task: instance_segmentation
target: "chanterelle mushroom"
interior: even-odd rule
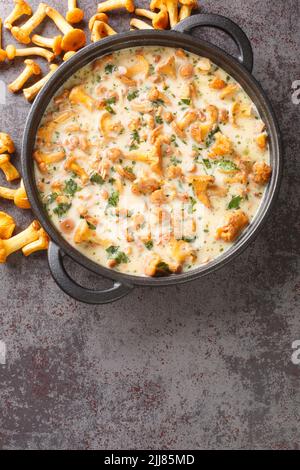
[[[221,239],[226,242],[234,241],[241,231],[249,224],[249,220],[247,215],[241,210],[237,210],[227,215],[227,221],[226,225],[217,229],[216,238]]]
[[[84,17],[84,13],[82,9],[78,8],[77,4],[77,0],[68,0],[68,11],[66,15],[66,19],[69,23],[74,24],[78,23],[82,21]]]
[[[161,8],[161,9],[158,13],[150,11],[145,9],[141,9],[139,8],[135,9],[135,14],[139,16],[143,16],[152,20],[152,24],[153,28],[158,29],[165,29],[168,27],[169,19],[167,10],[166,6],[162,3]]]
[[[15,6],[13,10],[9,16],[5,19],[4,24],[5,28],[11,30],[12,28],[13,23],[18,20],[21,16],[25,15],[29,15],[28,16],[32,14],[32,10],[31,8],[25,0],[14,0]]]
[[[165,0],[165,4],[168,10],[170,25],[172,29],[178,22],[178,1],[176,0]]]
[[[132,18],[130,21],[130,26],[140,30],[147,29],[153,29],[153,27],[144,21],[141,20],[136,18]]]
[[[15,151],[15,147],[13,142],[9,134],[5,133],[0,133],[0,154],[6,153],[6,152],[11,154],[12,153]]]
[[[5,198],[3,199],[13,200],[16,206],[23,209],[30,209],[30,205],[24,186],[22,180],[20,186],[18,189],[13,189],[5,187],[0,186],[0,197]]]
[[[62,42],[62,49],[67,52],[70,51],[76,51],[82,47],[86,44],[86,36],[83,30],[72,27],[58,11],[51,7],[47,6],[46,11],[46,15],[53,20],[57,27],[61,30],[64,35]]]
[[[20,178],[20,175],[18,171],[10,162],[10,155],[8,154],[1,154],[0,157],[0,168],[4,173],[7,181],[12,181]]]
[[[21,90],[24,85],[29,79],[32,76],[41,74],[41,70],[38,64],[32,60],[28,59],[24,61],[25,67],[25,68],[22,72],[17,78],[16,80],[8,85],[8,89],[13,93],[16,93]]]
[[[31,42],[30,35],[34,29],[42,23],[46,16],[46,11],[47,5],[44,3],[40,3],[37,10],[29,20],[24,24],[20,27],[15,26],[11,28],[11,32],[15,39],[24,44],[28,44]]]
[[[5,263],[9,255],[21,249],[25,246],[39,239],[39,235],[40,225],[38,221],[34,220],[31,224],[27,229],[15,236],[6,240],[4,239],[0,239],[0,263]]]
[[[180,9],[179,16],[179,21],[181,21],[186,18],[190,16],[193,9],[196,9],[198,6],[198,1],[196,0],[179,0],[180,4],[182,5]]]
[[[50,70],[48,74],[40,80],[30,87],[26,88],[23,89],[23,93],[25,97],[28,101],[32,101],[43,87],[58,68],[58,65],[54,64],[50,64]]]
[[[36,34],[32,36],[32,42],[37,45],[41,47],[50,48],[56,56],[60,54],[62,50],[61,43],[62,45],[62,36],[60,35],[50,38],[44,37]]]
[[[14,219],[9,215],[4,212],[0,211],[0,239],[9,239],[12,235],[14,231],[16,225]]]
[[[125,8],[128,12],[133,13],[135,8],[133,0],[108,0],[98,4],[98,6],[97,10],[99,13],[114,10],[116,9]]]
[[[7,56],[7,55],[6,51],[2,49],[2,20],[0,17],[0,62],[4,62],[6,60]]]
[[[48,249],[50,239],[48,235],[42,227],[38,232],[38,239],[30,243],[25,245],[22,249],[23,254],[27,257],[28,256],[39,251],[46,250]]]
[[[13,45],[8,45],[6,49],[7,57],[9,60],[13,60],[16,57],[21,57],[32,56],[34,55],[43,57],[49,62],[50,62],[55,58],[55,54],[48,50],[40,47],[35,47],[18,49]]]

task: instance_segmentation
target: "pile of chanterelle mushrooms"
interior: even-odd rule
[[[42,1],[34,12],[27,0],[14,0],[14,7],[11,13],[4,21],[4,26],[23,47],[18,47],[9,43],[5,49],[2,48],[2,21],[0,17],[0,62],[12,61],[17,57],[26,57],[23,72],[8,86],[9,92],[16,93],[22,90],[24,97],[31,103],[42,88],[59,66],[52,62],[62,57],[64,62],[75,54],[81,48],[85,46],[87,41],[85,31],[75,26],[84,20],[84,12],[77,4],[77,0],[67,0],[67,11],[65,17],[55,9]],[[174,27],[178,22],[191,15],[193,9],[198,7],[198,0],[151,0],[149,10],[135,7],[134,0],[107,0],[98,4],[97,13],[90,19],[88,24],[91,35],[91,41],[96,42],[106,37],[117,33],[109,24],[109,18],[107,14],[112,11],[122,9],[141,17],[151,20],[151,25],[145,21],[134,17],[130,21],[130,29],[166,29]],[[13,218],[4,212],[0,211],[0,263],[5,263],[8,256],[14,252],[21,250],[25,256],[48,248],[49,237],[36,219],[25,231],[13,236],[16,224]],[[20,179],[20,174],[10,161],[11,157],[15,150],[14,144],[8,134],[0,132],[0,168],[3,172],[8,182]],[[0,198],[12,200],[17,207],[28,210],[30,206],[22,181],[18,189],[0,186]],[[45,37],[34,33],[35,29],[44,22],[47,18],[54,22],[58,30],[57,34],[53,37]],[[31,58],[37,56],[42,57],[49,62],[49,73],[29,87],[25,87],[28,80],[35,76],[40,77],[42,73],[40,66]],[[23,18],[28,20],[19,26],[14,24]]]

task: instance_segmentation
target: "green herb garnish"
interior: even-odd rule
[[[63,216],[66,212],[67,213],[71,206],[71,204],[69,203],[60,203],[55,209],[54,207],[53,213],[57,215],[59,217]]]
[[[105,67],[105,73],[107,74],[111,74],[116,68],[116,66],[112,64],[107,64]]]
[[[134,90],[134,91],[128,93],[127,97],[128,101],[132,101],[134,99],[138,97],[139,93],[139,91],[138,90]]]
[[[153,247],[153,242],[154,241],[150,240],[146,242],[145,243],[145,247],[149,250],[151,250]]]
[[[64,192],[69,195],[73,197],[78,190],[79,192],[79,188],[80,189],[75,181],[71,178],[65,182]]]
[[[192,197],[190,197],[190,204],[188,209],[188,213],[191,214],[195,211],[195,208],[194,207],[197,203],[196,199]]]
[[[113,191],[108,200],[108,205],[110,206],[117,207],[117,206],[119,202],[119,192],[115,191]]]
[[[106,251],[108,255],[108,259],[114,259],[117,263],[118,264],[124,263],[128,263],[129,259],[127,255],[124,252],[120,251],[118,246],[114,246],[112,245],[106,249]]]
[[[102,185],[104,184],[104,180],[101,176],[100,174],[96,173],[95,173],[90,177],[90,181],[93,183],[97,183],[96,184]]]
[[[243,197],[239,196],[233,196],[231,200],[228,205],[228,209],[238,209],[240,208],[240,204],[243,199]]]

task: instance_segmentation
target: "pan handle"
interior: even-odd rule
[[[238,58],[239,62],[251,73],[253,69],[253,52],[251,44],[247,36],[244,32],[238,25],[228,18],[221,15],[213,14],[198,14],[193,16],[192,16],[185,19],[176,25],[172,30],[184,33],[189,33],[193,29],[200,26],[213,27],[221,30],[227,33],[234,41],[238,47],[240,54]]]
[[[115,282],[112,288],[104,290],[92,290],[81,286],[71,279],[71,278],[65,269],[63,262],[64,254],[57,245],[51,242],[48,251],[48,261],[51,273],[55,281],[62,290],[67,294],[78,301],[90,304],[104,304],[113,302],[118,300],[130,293],[134,286],[118,283],[120,282]]]

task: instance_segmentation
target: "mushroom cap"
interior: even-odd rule
[[[69,23],[73,24],[78,23],[82,21],[84,17],[84,13],[82,9],[78,8],[74,8],[74,9],[68,11],[66,15],[66,19]]]
[[[13,26],[11,30],[11,34],[13,35],[16,40],[23,44],[29,44],[31,41],[30,37],[27,32],[24,32],[21,27]]]
[[[179,3],[182,5],[189,6],[193,8],[197,8],[198,6],[198,1],[196,0],[179,0]]]
[[[161,11],[157,13],[153,19],[152,23],[154,28],[157,29],[166,29],[168,26],[169,22],[169,18],[168,13],[166,9],[162,9]]]
[[[31,8],[25,0],[14,0],[14,3],[18,5],[22,8],[24,16],[25,15],[30,15],[32,14],[32,10]]]
[[[14,231],[16,225],[14,219],[9,215],[4,212],[0,211],[0,238],[3,239],[10,239]]]
[[[55,37],[53,43],[53,51],[55,55],[56,56],[60,55],[60,54],[62,51],[62,43],[63,37],[60,35],[59,35]]]
[[[86,36],[83,30],[79,29],[73,29],[65,35],[62,40],[62,48],[65,52],[72,51],[76,51],[82,47],[86,44]]]
[[[135,9],[134,0],[125,0],[125,5],[124,5],[128,12],[133,13]]]
[[[0,133],[0,148],[5,148],[4,152],[12,153],[15,151],[15,147],[13,142],[9,134],[5,133]]]
[[[108,21],[108,16],[104,13],[98,13],[94,15],[93,15],[89,21],[89,30],[92,32],[95,21],[99,21],[107,23]]]
[[[39,75],[41,73],[41,69],[39,65],[34,61],[31,59],[26,59],[24,62],[26,66],[29,66],[31,68],[34,75]]]
[[[23,186],[22,186],[17,190],[16,191],[14,199],[14,202],[17,207],[24,209],[30,209],[30,204],[28,200],[26,192]]]
[[[0,62],[4,62],[6,60],[7,56],[7,52],[5,50],[1,49],[0,50]]]
[[[15,58],[16,54],[16,47],[13,45],[9,45],[6,47],[6,51],[7,57],[9,60],[13,60]]]

